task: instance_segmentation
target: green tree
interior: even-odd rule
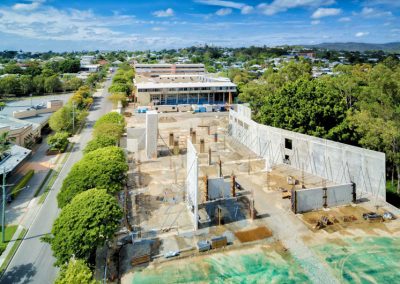
[[[94,128],[98,128],[99,127],[103,124],[108,123],[113,123],[119,125],[121,125],[123,128],[125,125],[125,121],[124,116],[115,112],[109,112],[101,117],[97,120],[94,126]]]
[[[339,93],[333,89],[323,81],[302,78],[294,82],[289,82],[277,92],[265,97],[265,103],[261,108],[261,114],[260,119],[262,123],[315,136],[341,141],[345,141],[350,138],[344,133],[348,123],[346,119],[346,103]]]
[[[59,207],[61,208],[68,204],[72,199],[73,197],[82,192],[92,188],[99,188],[106,189],[107,192],[114,193],[120,191],[125,180],[125,174],[128,169],[124,152],[121,148],[113,146],[101,148],[88,153],[78,162],[73,166],[68,176],[64,179],[62,187],[57,197]]]
[[[89,142],[85,148],[84,151],[84,153],[88,153],[98,149],[110,146],[115,146],[118,142],[118,140],[113,137],[104,135],[100,135],[90,141]]]
[[[59,67],[61,72],[64,73],[76,73],[80,71],[80,60],[78,59],[67,59],[61,62]]]
[[[124,129],[123,125],[119,125],[114,123],[102,123],[101,126],[96,127],[93,132],[93,135],[95,138],[101,136],[106,136],[111,137],[116,140],[119,141],[124,131]]]
[[[49,136],[48,135],[47,142],[48,144],[50,149],[52,150],[61,151],[65,150],[65,149],[68,144],[68,140],[69,134],[66,132],[58,132],[54,134]]]
[[[0,134],[0,161],[5,157],[6,153],[10,150],[11,146],[9,134],[9,132],[4,132]]]
[[[53,75],[51,76],[46,78],[44,84],[44,88],[47,93],[52,93],[63,90],[62,89],[62,84],[58,76],[59,75]]]
[[[55,112],[50,116],[49,123],[50,128],[54,131],[59,132],[67,131],[67,132],[71,129],[72,125],[72,109],[68,106],[64,106]]]
[[[91,189],[77,195],[70,203],[63,208],[59,216],[54,222],[51,233],[53,235],[47,240],[50,242],[53,253],[56,259],[56,265],[59,266],[66,263],[73,256],[87,261],[93,257],[98,246],[104,245],[105,241],[112,238],[114,233],[118,227],[122,216],[122,211],[116,199],[104,190],[95,189]]]
[[[64,81],[64,90],[69,91],[75,91],[77,90],[83,85],[83,81],[79,78],[75,77],[69,77],[71,78],[66,78]]]
[[[113,104],[114,108],[115,107],[117,106],[119,101],[121,101],[122,105],[125,106],[126,106],[127,102],[127,97],[125,93],[114,93],[108,96],[108,100],[110,100]]]
[[[34,88],[34,84],[31,76],[29,75],[21,75],[19,79],[21,91],[23,95],[27,95],[33,92]]]
[[[62,265],[58,276],[56,280],[55,279],[55,284],[95,284],[100,283],[93,279],[93,273],[87,265],[85,261],[79,259],[71,258],[67,264]]]
[[[75,123],[75,129],[84,122],[88,114],[87,110],[81,110],[73,106],[69,103],[64,106],[55,112],[51,115],[49,121],[49,125],[52,130],[57,132],[61,132],[66,131],[64,132],[72,133],[72,128]],[[75,118],[74,123],[73,122],[73,118]]]
[[[18,77],[15,75],[8,75],[8,76],[1,78],[0,79],[0,92],[4,94],[14,94],[16,95],[20,93],[20,86]]]
[[[45,77],[43,76],[44,75],[34,76],[33,81],[34,89],[36,94],[41,94],[45,92]]]

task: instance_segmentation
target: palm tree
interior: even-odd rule
[[[10,139],[9,136],[9,132],[4,132],[0,134],[0,160],[1,160],[5,157],[7,152],[8,152],[11,147]]]

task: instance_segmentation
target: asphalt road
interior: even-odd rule
[[[87,123],[80,135],[79,142],[75,144],[71,154],[66,162],[40,210],[34,218],[34,220],[29,230],[12,260],[0,282],[1,283],[36,283],[40,284],[53,283],[58,273],[58,268],[54,267],[55,260],[52,254],[51,247],[46,243],[41,242],[40,237],[50,232],[54,221],[57,217],[60,211],[57,206],[56,196],[60,189],[63,181],[74,164],[82,158],[82,151],[91,139],[92,127],[95,121],[104,114],[112,110],[112,105],[110,101],[105,98],[109,86],[112,81],[106,81],[103,96],[96,98],[88,117]]]

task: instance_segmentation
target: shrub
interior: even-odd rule
[[[58,132],[53,135],[51,135],[47,138],[47,142],[49,146],[50,150],[56,150],[54,151],[64,152],[67,146],[69,141],[68,140],[69,134],[66,132]]]

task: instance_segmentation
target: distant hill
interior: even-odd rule
[[[323,43],[315,45],[308,45],[304,47],[312,47],[326,49],[334,50],[355,51],[360,51],[360,52],[372,50],[381,50],[387,52],[400,52],[400,42],[394,42],[382,44],[366,43],[350,42],[340,43],[342,42],[339,42],[335,43]]]

